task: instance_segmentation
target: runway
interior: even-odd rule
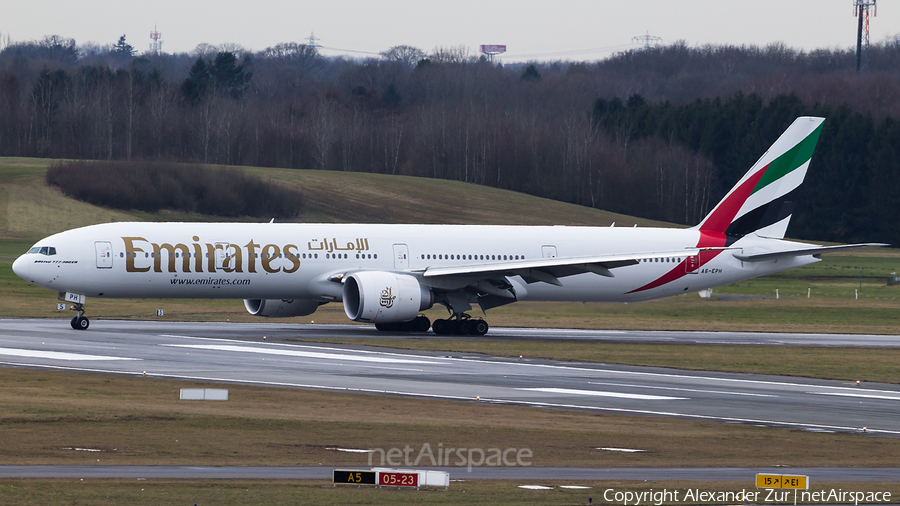
[[[273,324],[139,322],[96,320],[88,331],[73,331],[64,320],[0,320],[0,365],[108,374],[133,375],[199,381],[311,389],[613,413],[655,416],[834,432],[900,437],[900,385],[866,383],[860,386],[844,382],[773,376],[703,372],[604,364],[510,359],[471,354],[454,354],[287,342],[287,337],[333,337],[343,335],[366,336],[375,331],[351,326],[305,326]],[[499,335],[524,331],[497,329]]]

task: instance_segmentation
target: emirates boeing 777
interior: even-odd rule
[[[824,118],[798,117],[699,225],[687,229],[602,227],[259,223],[118,223],[94,225],[62,232],[41,240],[12,264],[16,274],[29,282],[56,291],[78,313],[71,321],[72,328],[86,330],[90,323],[84,315],[85,298],[242,298],[249,313],[263,318],[311,315],[322,303],[341,302],[350,321],[374,323],[380,330],[408,330],[483,335],[488,331],[488,323],[467,313],[476,302],[483,311],[517,301],[640,301],[706,289],[814,263],[826,252],[882,244],[857,244],[825,247],[783,240],[792,213],[794,193],[805,177]],[[450,317],[431,322],[419,313],[437,303],[446,307]]]

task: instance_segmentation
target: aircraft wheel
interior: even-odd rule
[[[472,322],[469,320],[461,320],[456,322],[457,325],[456,334],[465,335],[471,334],[471,326]]]
[[[431,327],[431,323],[429,319],[425,316],[418,316],[413,320],[412,325],[413,330],[419,332],[427,332]]]
[[[447,326],[448,321],[443,319],[436,319],[432,324],[432,329],[436,335],[444,335],[448,333],[448,324]]]
[[[477,335],[482,336],[486,334],[489,329],[489,326],[487,322],[483,320],[475,320],[469,322],[469,333],[472,335]]]
[[[71,325],[73,329],[78,330],[87,330],[89,326],[89,322],[88,318],[84,317],[74,317],[71,321]]]

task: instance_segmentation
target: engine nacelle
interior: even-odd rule
[[[347,277],[343,280],[342,297],[345,312],[350,320],[373,323],[387,323],[408,321],[414,319],[420,311],[430,308],[433,304],[433,296],[430,290],[424,286],[413,276],[381,271],[361,271]]]
[[[249,313],[255,316],[266,317],[284,317],[303,316],[311,314],[316,311],[320,304],[317,300],[299,299],[293,299],[289,300],[281,299],[245,299],[244,302],[245,307]]]

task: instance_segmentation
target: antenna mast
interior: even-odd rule
[[[150,54],[159,54],[162,49],[162,45],[161,34],[157,30],[156,26],[155,24],[154,29],[150,34],[150,37],[152,41],[150,44]]]
[[[854,14],[858,19],[857,49],[856,56],[856,69],[858,73],[862,70],[868,70],[869,30],[869,8],[872,7],[874,16],[877,16],[877,0],[854,0]]]

